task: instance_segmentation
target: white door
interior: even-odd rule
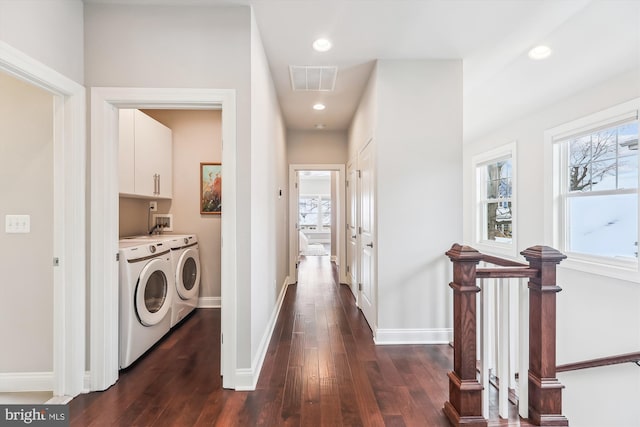
[[[358,304],[357,298],[358,296],[358,215],[358,198],[357,187],[358,185],[357,170],[355,166],[352,162],[348,167],[347,178],[347,267],[347,276],[352,292],[356,297],[356,304]]]
[[[359,275],[360,291],[358,300],[359,306],[373,331],[375,331],[376,323],[376,308],[375,269],[374,226],[374,175],[373,142],[369,142],[359,154],[358,165],[360,175],[359,186],[359,204],[360,264]]]

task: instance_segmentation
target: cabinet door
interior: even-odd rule
[[[119,192],[126,194],[135,194],[135,171],[134,126],[134,110],[130,109],[119,109],[119,143],[118,147],[119,151]]]
[[[136,110],[135,117],[135,181],[136,193],[141,196],[158,197],[171,197],[171,132],[168,128],[141,112]],[[163,194],[160,194],[161,189]]]
[[[158,151],[157,162],[158,184],[159,197],[164,198],[172,198],[172,161],[173,157],[172,148],[172,130],[157,122],[157,137]]]

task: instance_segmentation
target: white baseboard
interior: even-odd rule
[[[251,368],[236,369],[236,376],[235,374],[236,383],[235,390],[240,391],[255,391],[259,377],[273,332],[279,315],[289,282],[289,277],[286,277],[282,287],[266,329],[259,346]]]
[[[51,391],[53,390],[53,381],[54,375],[52,371],[50,372],[29,372],[7,373],[0,373],[0,392],[28,392]]]
[[[374,340],[376,345],[391,345],[414,344],[444,344],[449,343],[452,339],[452,329],[448,328],[440,329],[377,329]]]
[[[198,308],[221,308],[221,297],[200,297],[198,300]]]
[[[81,393],[85,394],[91,392],[91,372],[86,370],[83,379],[83,389]]]
[[[45,404],[52,405],[65,405],[70,402],[73,398],[72,396],[68,396],[64,395],[66,396],[55,396],[45,402]]]

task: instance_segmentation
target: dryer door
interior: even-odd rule
[[[199,289],[200,277],[200,270],[199,253],[198,249],[192,247],[185,250],[181,255],[178,261],[176,271],[176,286],[178,294],[183,300],[187,300],[197,297]]]
[[[169,291],[169,286],[168,277],[170,277],[170,264],[164,258],[157,258],[150,261],[143,269],[140,275],[136,286],[135,297],[135,304],[136,312],[141,323],[146,326],[152,326],[162,321],[167,314],[171,307],[171,295]]]

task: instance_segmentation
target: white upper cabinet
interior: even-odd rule
[[[120,169],[119,174],[120,182],[119,186],[121,195],[133,197],[158,198],[172,199],[172,131],[165,126],[138,110],[126,109],[120,109],[119,149]]]

